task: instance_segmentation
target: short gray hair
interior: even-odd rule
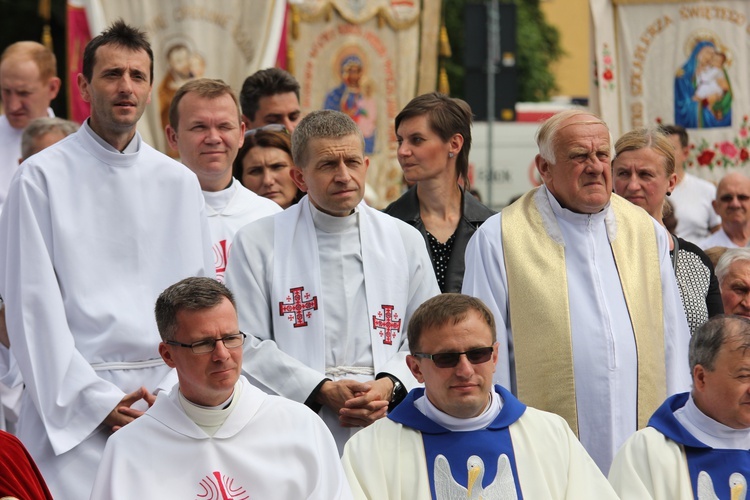
[[[750,319],[741,316],[721,314],[713,317],[697,329],[690,342],[689,351],[689,361],[691,373],[697,364],[709,371],[713,371],[717,356],[723,344],[736,338],[742,342],[741,348],[746,349],[750,348]]]
[[[232,293],[228,288],[214,279],[205,277],[188,277],[172,285],[162,292],[155,303],[155,316],[158,330],[163,341],[174,340],[177,329],[177,313],[182,310],[196,311],[213,308],[221,303],[224,298],[228,299],[236,309],[236,304]]]
[[[310,113],[300,121],[292,134],[292,154],[295,167],[304,168],[309,160],[308,153],[309,142],[314,139],[321,139],[338,138],[352,135],[356,135],[359,139],[364,153],[364,139],[362,133],[353,120],[347,115],[341,112],[332,110],[318,110]]]
[[[720,284],[724,281],[731,265],[736,262],[746,261],[750,261],[750,248],[732,248],[725,251],[718,261],[715,270],[715,274]]]
[[[552,165],[556,163],[555,151],[557,136],[563,122],[571,118],[578,116],[592,116],[596,120],[582,120],[576,123],[591,124],[599,124],[603,125],[608,129],[611,149],[613,145],[613,139],[606,123],[594,113],[583,109],[568,109],[557,113],[545,121],[539,128],[535,137],[540,154],[542,158]]]
[[[52,132],[58,131],[65,137],[75,132],[80,128],[77,123],[64,119],[53,117],[43,117],[32,120],[24,130],[22,135],[21,144],[21,159],[25,160],[35,153],[34,148],[35,146],[34,141],[38,138]]]

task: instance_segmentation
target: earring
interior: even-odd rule
[[[671,196],[672,193],[670,192],[672,191],[668,191],[666,194],[667,196]]]
[[[449,152],[449,158],[453,158],[454,157],[454,153],[453,152]]]

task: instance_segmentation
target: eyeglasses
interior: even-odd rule
[[[750,196],[743,194],[725,194],[718,198],[720,202],[726,203],[730,203],[735,197],[740,202],[746,202],[750,200]]]
[[[190,348],[194,354],[203,354],[213,352],[218,341],[221,341],[227,349],[233,349],[241,346],[244,344],[246,336],[243,332],[238,332],[240,333],[225,336],[219,339],[209,339],[196,342],[190,344],[186,344],[170,340],[164,342],[167,344],[181,347]]]
[[[494,346],[477,348],[462,352],[449,352],[432,354],[422,353],[414,353],[415,357],[431,359],[438,368],[454,368],[458,363],[461,355],[465,355],[471,364],[479,364],[484,363],[490,360],[494,350]]]
[[[247,138],[253,136],[260,131],[279,132],[283,132],[289,135],[289,132],[283,124],[269,124],[264,126],[251,129],[245,132],[244,137]]]

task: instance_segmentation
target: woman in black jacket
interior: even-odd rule
[[[468,176],[472,113],[467,102],[438,93],[430,93],[416,97],[396,116],[395,123],[396,133],[399,144],[398,157],[406,181],[415,184],[406,193],[386,208],[385,212],[414,226],[420,231],[425,239],[439,285],[442,292],[460,292],[465,268],[464,253],[471,235],[486,219],[495,213],[483,205],[468,192],[469,180]]]

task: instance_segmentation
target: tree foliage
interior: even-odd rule
[[[560,42],[559,31],[547,22],[541,9],[539,0],[506,0],[500,3],[516,3],[517,21],[517,47],[518,95],[520,101],[535,102],[548,100],[557,89],[555,77],[550,68],[551,64],[564,55]],[[463,80],[464,76],[463,57],[465,48],[464,37],[464,6],[468,3],[485,3],[477,0],[444,0],[444,18],[452,50],[452,57],[444,61],[445,68],[448,75],[452,96],[463,97]]]

